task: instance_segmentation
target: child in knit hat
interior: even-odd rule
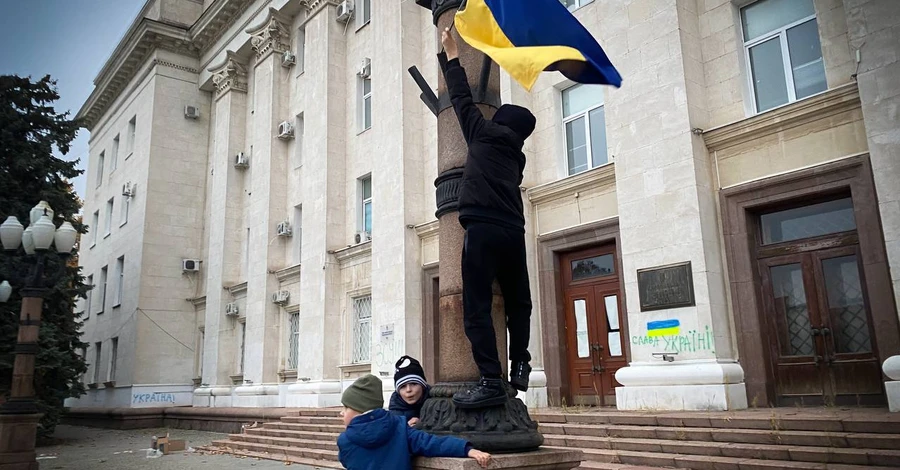
[[[421,410],[424,403],[429,396],[430,387],[427,383],[424,371],[419,361],[409,356],[404,355],[397,361],[394,378],[396,391],[390,397],[389,412],[405,417],[409,426],[414,426],[418,423]]]
[[[344,409],[340,414],[347,429],[338,437],[339,459],[342,465],[349,470],[412,469],[411,457],[415,455],[430,457],[469,457],[475,459],[485,469],[491,458],[490,454],[473,449],[470,442],[451,436],[440,437],[410,428],[406,420],[383,409],[382,381],[373,375],[369,374],[356,380],[342,395],[342,402]]]

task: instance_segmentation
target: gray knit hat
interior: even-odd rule
[[[382,387],[382,381],[371,373],[359,378],[349,387],[344,391],[341,400],[343,405],[358,412],[363,413],[379,408],[383,408],[384,402]]]

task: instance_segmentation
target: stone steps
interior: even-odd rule
[[[336,440],[316,439],[302,439],[287,437],[281,437],[259,434],[252,434],[247,433],[243,434],[233,434],[229,435],[229,442],[246,442],[276,446],[302,448],[320,450],[325,450],[337,452],[338,448]]]
[[[582,449],[588,462],[609,462],[630,465],[639,465],[654,468],[683,468],[698,470],[766,470],[789,469],[822,470],[857,470],[872,469],[873,467],[866,465],[833,464],[776,460],[763,460],[734,457],[675,454],[635,451],[596,449]]]
[[[216,453],[225,453],[238,456],[280,461],[293,464],[301,464],[317,468],[340,469],[344,468],[339,462],[330,460],[320,460],[301,457],[288,453],[278,451],[273,448],[275,452],[263,451],[253,451],[235,448],[231,447],[229,441],[216,441],[226,443],[226,445],[212,445],[199,448],[202,452]]]
[[[772,411],[669,413],[591,411],[574,413],[551,410],[532,411],[532,417],[538,421],[547,446],[583,450],[586,460],[580,468],[615,470],[643,470],[655,468],[672,468],[754,470],[795,469],[860,470],[867,468],[900,468],[900,417],[872,410],[801,410],[777,409]],[[213,444],[236,454],[295,462],[300,460],[329,462],[338,468],[336,438],[345,429],[336,409],[294,411],[277,422],[266,422],[241,434],[231,435],[229,441],[218,441]]]
[[[214,441],[209,447],[223,449],[232,449],[269,454],[271,460],[280,460],[285,456],[293,456],[306,459],[338,462],[338,450],[309,449],[311,448],[285,446],[259,443],[242,440],[239,441],[230,439]]]
[[[556,435],[544,435],[546,446],[574,448],[584,450],[611,450],[704,456],[730,457],[742,459],[777,460],[801,462],[867,465],[874,467],[900,467],[900,450],[841,448],[760,444],[751,444],[628,438]]]
[[[597,424],[593,425],[546,423],[541,423],[539,429],[545,435],[587,436],[600,437],[634,438],[688,441],[703,441],[725,443],[764,444],[850,448],[889,449],[900,449],[900,434],[858,433],[807,431],[784,431],[749,429],[729,429],[721,428],[715,429],[694,427],[647,426]]]

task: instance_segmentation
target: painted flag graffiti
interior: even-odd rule
[[[680,334],[680,322],[676,319],[668,319],[670,320],[652,321],[647,323],[647,336],[650,337],[671,336]]]

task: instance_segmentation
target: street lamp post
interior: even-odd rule
[[[45,276],[44,269],[49,257],[56,256],[63,262],[70,255],[76,240],[77,232],[69,222],[63,222],[58,229],[52,222],[53,212],[46,201],[42,201],[30,211],[30,225],[26,228],[12,215],[0,227],[0,241],[6,254],[11,255],[21,247],[26,253],[28,262],[21,271],[12,273],[12,283],[7,280],[0,281],[0,302],[7,302],[12,292],[13,285],[20,286],[22,301],[11,387],[8,399],[0,408],[0,470],[38,470],[35,451],[36,430],[41,416],[36,404],[34,389],[34,373],[43,301],[64,271],[64,268],[49,276]],[[49,249],[55,244],[55,254]]]

